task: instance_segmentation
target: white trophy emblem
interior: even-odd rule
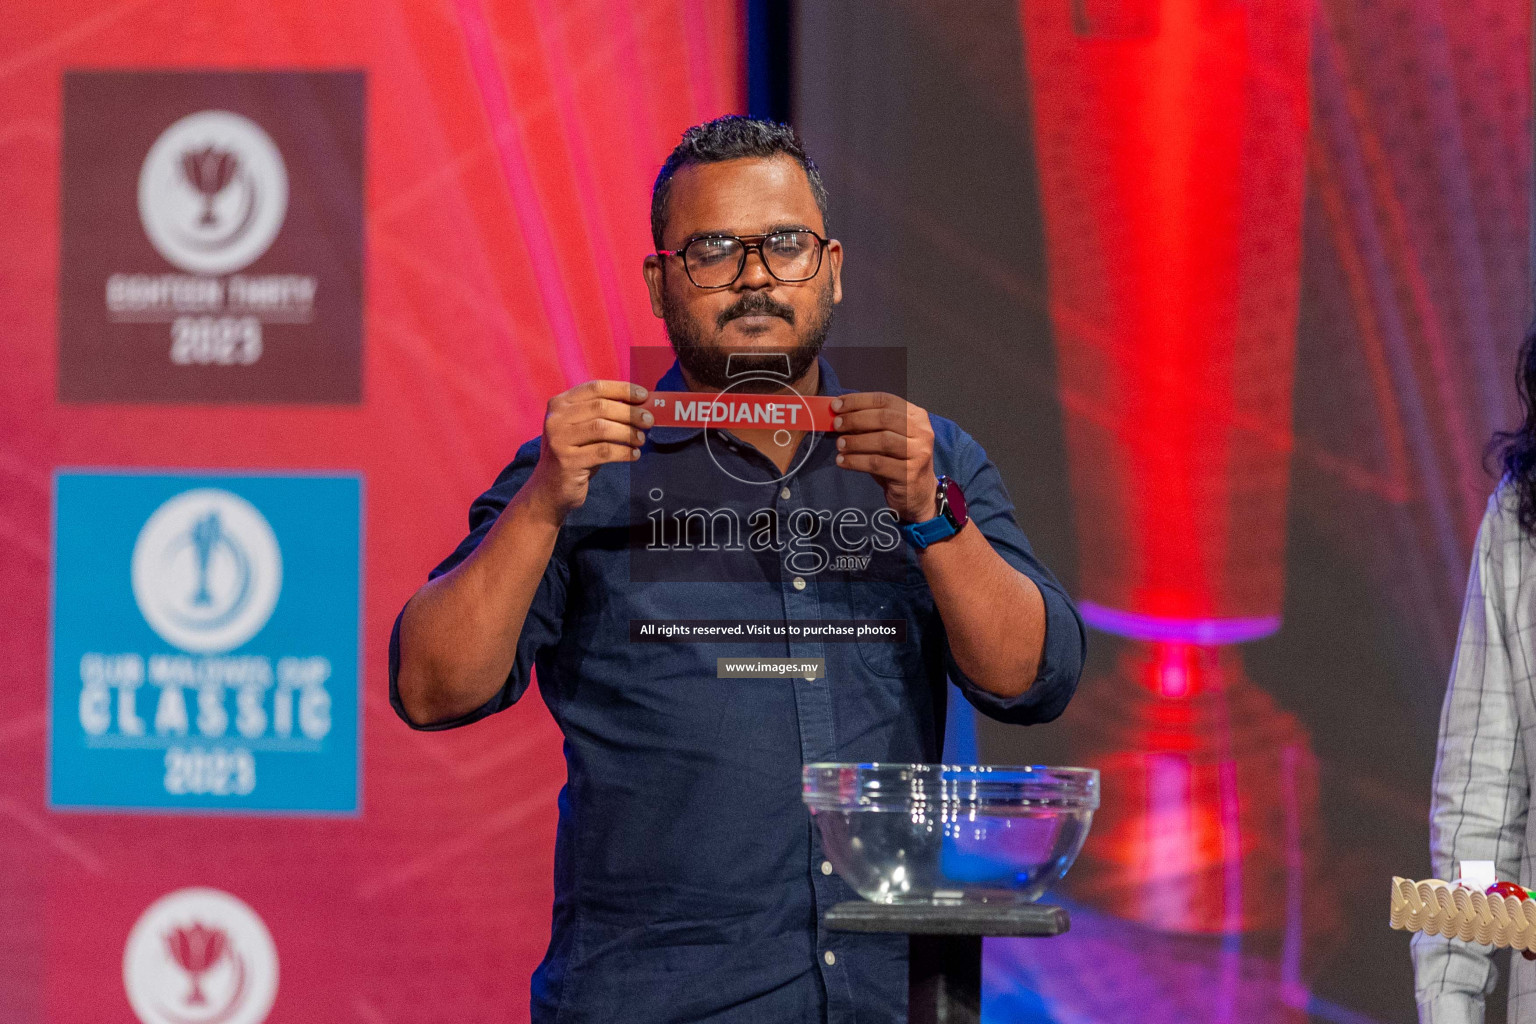
[[[266,519],[245,499],[221,489],[201,488],[175,495],[152,514],[137,537],[131,561],[133,595],[146,621],[164,641],[191,653],[216,654],[236,648],[253,637],[269,620],[281,590],[282,560],[276,537]]]
[[[190,114],[168,127],[151,147],[140,170],[138,189],[139,214],[147,237],[165,259],[182,270],[194,274],[217,275],[239,271],[267,252],[284,222],[288,198],[287,171],[279,150],[264,130],[249,118],[227,111],[211,110]]]

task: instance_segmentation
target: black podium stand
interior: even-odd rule
[[[910,936],[909,986],[909,1024],[980,1024],[981,999],[982,939],[986,936],[1015,937],[1046,937],[1062,934],[1070,928],[1070,917],[1063,908],[1039,904],[894,905],[855,900],[837,904],[824,915],[826,927],[835,931],[906,933]]]

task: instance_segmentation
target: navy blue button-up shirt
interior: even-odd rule
[[[1047,610],[1044,656],[1034,684],[1018,698],[1002,699],[976,687],[956,666],[914,550],[893,531],[880,487],[869,475],[836,467],[831,439],[808,434],[787,477],[755,449],[718,430],[653,427],[638,461],[599,467],[584,504],[567,518],[521,632],[514,666],[501,691],[479,710],[431,728],[459,727],[511,706],[525,691],[535,668],[542,696],[564,733],[568,778],[559,800],[552,939],[531,988],[533,1024],[708,1022],[715,1024],[884,1024],[906,1020],[906,936],[829,932],[820,922],[826,908],[857,896],[837,875],[825,873],[819,833],[800,798],[800,768],[809,762],[934,762],[941,758],[946,675],[980,712],[1008,723],[1037,723],[1059,716],[1076,687],[1086,650],[1082,623],[1062,587],[1030,551],[997,471],[979,445],[952,422],[933,415],[935,471],[961,483],[973,521],[1002,557],[1038,584]],[[705,643],[632,638],[631,622],[688,620],[874,620],[905,621],[905,641],[833,642],[786,637]],[[431,576],[448,572],[472,552],[532,472],[540,454],[538,439],[527,444],[470,511],[470,534]],[[720,657],[824,658],[824,678],[717,679]],[[390,702],[407,722],[397,691],[399,619],[390,649]],[[824,358],[820,364],[822,394],[845,394]],[[657,390],[687,390],[675,364]]]

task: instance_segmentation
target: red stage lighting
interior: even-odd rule
[[[1292,0],[1080,0],[1021,4],[1047,242],[1051,312],[1056,338],[1081,564],[1079,595],[1085,620],[1125,642],[1111,678],[1087,681],[1073,716],[1079,755],[1104,770],[1104,806],[1074,879],[1116,913],[1176,932],[1226,932],[1279,926],[1300,860],[1286,849],[1287,813],[1307,827],[1315,817],[1315,763],[1305,731],[1247,679],[1237,645],[1280,629],[1308,114],[1309,8]]]

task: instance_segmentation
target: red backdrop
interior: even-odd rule
[[[622,376],[627,346],[663,342],[640,285],[651,179],[684,126],[742,107],[742,37],[735,0],[445,0],[433,3],[139,0],[111,5],[27,0],[8,5],[0,45],[0,174],[7,208],[0,220],[0,577],[0,1018],[8,1022],[133,1021],[120,974],[125,938],[140,913],[164,893],[195,884],[231,891],[261,914],[277,943],[282,980],[270,1021],[446,1021],[527,1019],[527,980],[547,941],[556,792],[564,779],[558,733],[537,698],[470,731],[412,734],[385,702],[385,649],[390,621],[431,565],[461,537],[468,502],[538,427],[546,398],[587,376]],[[51,473],[58,466],[357,470],[365,479],[361,814],[355,819],[52,813],[45,806]],[[65,69],[364,69],[367,74],[364,398],[358,406],[64,405],[55,400],[61,83]]]

